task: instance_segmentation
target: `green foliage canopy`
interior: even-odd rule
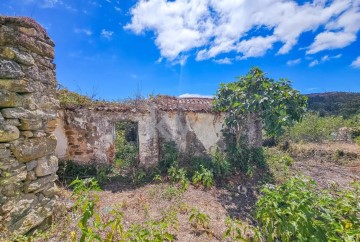
[[[269,136],[277,136],[283,133],[283,128],[292,125],[301,119],[306,110],[307,104],[307,98],[299,93],[299,91],[293,89],[289,80],[285,79],[280,79],[277,83],[272,79],[268,78],[262,70],[256,67],[252,67],[248,73],[244,76],[240,76],[236,82],[221,85],[215,96],[214,103],[214,109],[218,111],[226,112],[225,125],[229,128],[236,131],[240,130],[242,124],[249,114],[257,115],[262,121],[265,130]]]

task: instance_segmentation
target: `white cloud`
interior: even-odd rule
[[[264,56],[277,42],[283,43],[277,54],[287,54],[298,42],[299,37],[303,32],[314,31],[322,27],[326,30],[317,36],[308,49],[308,54],[314,53],[327,49],[332,49],[345,47],[356,39],[356,34],[359,29],[360,0],[315,0],[300,5],[294,0],[254,0],[250,1],[238,0],[146,0],[140,0],[130,11],[132,19],[124,28],[139,34],[151,30],[155,35],[155,43],[159,49],[162,56],[170,60],[174,60],[192,50],[197,49],[196,61],[213,58],[223,53],[237,52],[241,59]]]
[[[301,63],[301,58],[296,59],[287,61],[286,65],[287,64],[289,66],[293,66]]]
[[[360,1],[356,0],[350,2],[350,6],[339,17],[331,19],[325,26],[325,31],[317,35],[314,42],[310,46],[306,54],[313,54],[325,50],[342,48],[348,45],[357,40],[357,33],[360,29]]]
[[[187,93],[179,95],[179,98],[213,98],[213,96],[212,95],[208,95],[194,94]]]
[[[315,61],[310,62],[309,67],[313,67],[319,64],[319,61],[317,60],[313,60]]]
[[[343,56],[341,55],[343,54],[337,54],[339,55],[332,56],[326,55],[320,58],[322,59],[318,60],[315,60],[310,63],[309,66],[312,67],[319,64],[329,61],[332,59],[337,59]]]
[[[117,6],[114,7],[115,11],[120,12],[123,10],[119,7],[115,7]]]
[[[43,0],[41,6],[43,8],[52,8],[56,6],[58,4],[62,4],[62,1],[56,0]]]
[[[359,56],[351,63],[351,67],[356,68],[360,68],[360,56]]]
[[[356,40],[356,34],[352,33],[340,32],[322,32],[315,37],[315,41],[311,44],[310,49],[305,53],[309,54],[313,54],[324,50],[333,49],[343,48],[351,43]]]
[[[84,29],[79,28],[75,28],[74,31],[75,33],[84,34],[88,36],[91,36],[92,35],[92,31],[88,29],[82,28]]]
[[[111,39],[114,32],[112,31],[107,30],[103,29],[102,28],[101,35],[101,36],[107,39]]]
[[[220,59],[216,59],[213,61],[219,64],[232,64],[232,59],[231,59],[227,57]]]

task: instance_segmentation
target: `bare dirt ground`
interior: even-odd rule
[[[168,182],[147,184],[139,187],[130,186],[122,181],[114,181],[103,186],[103,191],[97,192],[99,199],[95,209],[105,217],[115,207],[123,212],[123,224],[127,227],[134,223],[143,224],[147,221],[159,219],[164,216],[172,213],[176,214],[178,222],[178,228],[172,231],[176,236],[176,241],[230,241],[222,237],[226,229],[225,220],[227,216],[249,223],[253,223],[253,208],[259,193],[259,182],[263,174],[255,174],[251,177],[238,174],[221,185],[210,189],[198,188],[191,185],[184,193],[179,191],[179,187]],[[360,179],[360,151],[359,146],[352,144],[305,144],[292,146],[289,151],[297,161],[290,168],[292,175],[302,174],[312,177],[322,188],[347,188],[352,181]],[[55,217],[54,224],[50,231],[44,236],[32,241],[70,241],[69,237],[72,231],[77,231],[78,239],[80,234],[77,224],[80,216],[70,210],[66,211],[62,205],[59,209],[60,216]],[[210,225],[208,230],[195,229],[188,220],[193,208],[210,215]],[[71,192],[67,189],[61,187],[62,201],[69,201]]]
[[[323,144],[312,143],[308,144],[299,144],[293,145],[290,149],[290,154],[295,158],[296,162],[293,166],[293,174],[303,174],[311,177],[316,181],[318,185],[324,188],[349,188],[352,181],[360,181],[360,148],[357,144],[349,143],[331,143]]]

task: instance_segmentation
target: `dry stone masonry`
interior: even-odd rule
[[[24,234],[39,226],[47,218],[51,215],[55,204],[57,188],[54,182],[57,178],[58,160],[54,153],[57,141],[52,133],[56,127],[57,110],[59,105],[56,96],[56,83],[54,59],[54,44],[42,27],[29,18],[19,18],[0,16],[0,234],[6,229]]]

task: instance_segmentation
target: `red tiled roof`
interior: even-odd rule
[[[197,97],[185,98],[180,98],[169,96],[159,96],[154,99],[154,102],[158,108],[158,109],[166,111],[184,111],[205,112],[211,112],[212,110],[212,98],[201,98]]]

